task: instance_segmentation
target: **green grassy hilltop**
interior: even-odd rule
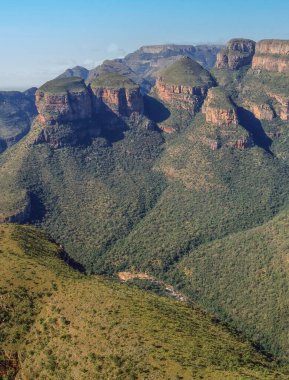
[[[179,302],[145,292],[114,281],[97,277],[87,277],[72,269],[60,259],[61,249],[42,233],[30,227],[13,225],[0,225],[1,306],[0,377],[4,379],[13,379],[17,372],[17,378],[34,379],[180,379],[286,379],[286,373],[253,349],[250,345],[231,334],[197,309]]]

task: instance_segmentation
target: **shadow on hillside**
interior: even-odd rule
[[[145,96],[144,97],[144,113],[146,117],[156,123],[159,123],[164,121],[169,118],[171,114],[169,110],[162,103],[156,99],[148,95],[147,95]]]
[[[246,109],[242,107],[238,107],[238,116],[240,123],[253,137],[254,141],[256,145],[262,148],[271,155],[273,155],[273,154],[270,149],[272,143],[272,139],[268,137],[264,130],[260,121],[255,117],[253,113]]]
[[[76,261],[72,258],[65,252],[64,247],[60,253],[59,257],[72,268],[82,273],[84,273],[86,272],[84,266]]]
[[[104,111],[97,116],[97,121],[101,129],[101,136],[107,140],[110,145],[124,138],[124,132],[128,130],[129,126],[123,118],[119,116],[108,107],[106,107]]]
[[[36,194],[30,193],[29,194],[29,195],[31,203],[31,210],[29,219],[29,223],[34,224],[42,221],[46,213],[46,211],[45,207],[38,196]]]

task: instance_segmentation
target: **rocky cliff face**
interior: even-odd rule
[[[36,92],[36,106],[39,113],[38,119],[42,123],[60,123],[71,122],[77,120],[82,120],[92,118],[92,102],[91,95],[83,80],[79,78],[62,78],[60,79],[48,82]]]
[[[225,69],[236,70],[244,66],[251,64],[252,60],[255,50],[255,42],[251,40],[245,39],[233,39],[228,42],[226,49],[225,49],[217,54],[217,58],[215,67],[219,69]]]
[[[212,126],[204,126],[204,137],[202,137],[202,143],[208,146],[213,150],[219,149],[223,146],[230,147],[236,149],[245,149],[251,147],[253,144],[253,140],[251,135],[239,125],[237,110],[223,89],[219,87],[208,89],[208,95],[202,107],[202,113],[204,114],[206,122]],[[215,135],[213,139],[210,134]],[[208,135],[206,135],[206,128],[207,130]]]
[[[144,104],[143,103],[143,97],[140,91],[140,87],[126,77],[111,73],[109,74],[102,75],[97,78],[91,83],[91,87],[94,98],[94,111],[96,112],[111,111],[118,116],[130,117],[131,115],[137,116],[143,113]]]
[[[264,120],[271,121],[274,119],[275,115],[275,111],[271,105],[267,103],[258,103],[251,101],[247,101],[244,103],[244,107],[250,111],[251,112],[252,112],[256,119],[260,120]]]
[[[252,70],[263,70],[267,71],[285,73],[289,73],[289,40],[263,40],[258,42],[256,46],[256,53],[254,56],[252,63]]]
[[[46,142],[50,144],[53,148],[58,148],[69,145],[75,145],[92,137],[98,136],[101,130],[105,128],[112,130],[119,128],[125,128],[126,124],[123,118],[139,117],[143,112],[143,98],[140,91],[140,87],[126,77],[115,74],[106,74],[98,77],[91,84],[86,85],[82,79],[73,77],[69,78],[61,78],[48,82],[39,89],[36,94],[36,104],[39,114],[34,124],[32,140],[34,144]],[[144,125],[145,128],[151,128],[151,126]]]
[[[205,116],[207,122],[215,124],[215,125],[228,127],[231,125],[238,125],[238,120],[237,113],[235,108],[223,91],[217,87],[209,89],[207,97],[204,103],[202,108],[202,112]]]
[[[176,109],[186,110],[192,113],[192,115],[199,111],[210,87],[214,86],[214,81],[210,74],[201,66],[196,62],[187,57],[179,60],[162,72],[157,80],[154,90],[159,99]]]
[[[280,119],[284,121],[288,121],[289,119],[289,96],[288,96],[277,94],[273,92],[268,92],[268,95],[277,102],[277,103],[274,108],[274,109],[276,113],[280,118]]]
[[[143,98],[140,92],[140,87],[129,79],[117,74],[106,74],[100,76],[87,87],[81,78],[63,78],[48,82],[36,92],[36,104],[39,114],[38,121],[43,124],[67,123],[84,120],[89,120],[95,115],[105,111],[111,111],[120,116],[125,116],[129,117],[133,114],[141,114],[143,111]]]
[[[207,88],[186,86],[184,85],[174,85],[165,83],[162,78],[158,78],[155,87],[156,92],[159,98],[163,101],[169,104],[177,109],[181,109],[189,111],[194,115],[200,108],[204,99],[205,99],[207,92]]]

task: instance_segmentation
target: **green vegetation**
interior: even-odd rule
[[[208,105],[211,107],[219,108],[224,109],[230,109],[234,108],[228,96],[222,87],[215,87],[210,89],[210,93],[211,97]]]
[[[40,91],[51,93],[58,93],[75,92],[79,92],[86,91],[86,86],[83,80],[83,79],[76,77],[71,77],[67,78],[60,78],[52,80],[47,82],[39,88],[39,92]]]
[[[185,58],[181,58],[167,68],[160,72],[159,77],[161,77],[163,82],[174,85],[181,85],[195,87],[210,87],[214,85],[214,80],[208,71],[202,67],[199,63],[187,57],[183,57]]]
[[[24,93],[15,91],[7,92],[0,92],[0,153],[8,147],[14,144],[22,138],[29,131],[31,122],[36,114],[36,110],[34,96],[34,91],[33,89]]]
[[[250,70],[244,79],[244,83],[252,89],[252,91],[262,92],[271,91],[276,94],[287,96],[289,95],[289,74],[261,71],[263,72],[255,72]]]
[[[218,312],[222,320],[226,320],[237,330],[244,330],[257,345],[261,343],[264,348],[273,352],[283,361],[287,361],[288,343],[288,317],[286,304],[288,300],[289,287],[288,274],[288,249],[289,237],[288,228],[289,218],[288,209],[264,225],[243,231],[201,246],[193,251],[175,267],[175,277],[183,279],[188,293],[192,299],[211,311]],[[217,293],[212,289],[218,289]]]
[[[42,233],[30,227],[12,225],[0,225],[1,308],[0,376],[5,379],[13,379],[18,372],[18,377],[37,379],[124,379],[210,379],[214,380],[231,379],[281,379],[287,378],[288,373],[285,368],[278,368],[275,362],[268,359],[259,353],[249,344],[231,333],[195,308],[112,281],[96,277],[87,277],[74,271],[59,259],[60,249]],[[15,358],[13,367],[11,358]]]
[[[286,339],[286,319],[288,275],[284,270],[286,261],[280,259],[283,253],[272,241],[278,238],[287,245],[285,221],[282,228],[278,221],[288,208],[289,168],[288,125],[277,118],[272,122],[244,122],[241,126],[219,127],[205,122],[203,115],[198,114],[194,117],[187,111],[170,109],[152,96],[146,99],[151,117],[162,127],[172,128],[178,132],[167,135],[143,128],[147,119],[133,120],[122,120],[121,129],[105,129],[106,118],[91,120],[92,125],[78,124],[79,131],[87,127],[102,126],[103,136],[79,141],[73,147],[68,144],[60,149],[54,149],[48,144],[35,144],[36,125],[27,137],[0,156],[0,170],[1,216],[20,209],[31,200],[32,212],[28,221],[48,232],[50,236],[65,247],[66,252],[90,274],[113,274],[118,271],[147,272],[183,290],[195,301],[279,359],[286,361],[288,346]],[[237,72],[221,70],[214,75],[223,88],[214,90],[217,95],[217,105],[225,103],[230,99],[237,105],[242,105],[245,93],[253,95],[255,79],[259,84],[254,93],[265,93],[259,76],[244,69]],[[168,71],[172,78],[181,80],[188,74],[196,82],[212,80],[208,73],[186,58],[175,63]],[[239,150],[232,148],[237,140],[248,137],[250,129],[259,128],[262,134],[270,133],[274,142],[266,149],[261,143],[250,149]],[[51,126],[56,137],[68,130],[72,137],[74,130],[70,124]],[[57,366],[57,356],[52,350],[47,359],[52,370]],[[63,339],[74,343],[74,330],[63,334]],[[178,78],[178,69],[182,64],[187,67],[186,75]],[[116,365],[121,363],[120,355],[112,353]],[[274,235],[273,230],[279,228],[282,233]],[[164,289],[147,289],[160,292]],[[78,359],[71,353],[72,361]],[[141,288],[147,285],[137,283]],[[25,306],[31,299],[25,299]],[[72,317],[65,316],[69,322]]]
[[[10,190],[17,194],[22,188],[29,189],[35,213],[32,217],[35,224],[40,225],[56,240],[62,243],[71,256],[85,266],[88,271],[92,271],[92,263],[109,247],[129,232],[154,205],[165,186],[165,182],[162,174],[151,170],[152,166],[162,150],[162,136],[157,132],[147,131],[140,127],[126,131],[123,139],[116,142],[111,147],[104,138],[94,139],[92,143],[85,146],[68,147],[56,150],[46,144],[34,145],[29,145],[29,139],[22,141],[17,147],[13,147],[2,156],[0,180],[2,192],[10,199],[9,208],[13,210],[13,203],[14,197]],[[29,137],[33,141],[32,133]]]
[[[117,88],[135,89],[139,86],[126,76],[115,73],[107,73],[105,74],[99,75],[99,76],[92,80],[90,84],[92,88],[102,87],[109,88]]]

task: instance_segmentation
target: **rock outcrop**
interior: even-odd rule
[[[275,111],[279,118],[284,121],[288,121],[289,119],[289,95],[287,96],[275,93],[276,92],[268,92],[268,95],[277,102],[277,103],[274,108]]]
[[[232,125],[237,126],[238,122],[237,112],[235,108],[226,95],[222,89],[217,87],[209,89],[207,97],[204,103],[202,108],[202,112],[205,116],[207,122],[215,124],[215,125],[228,127]]]
[[[59,148],[69,145],[76,145],[81,141],[85,142],[89,138],[98,136],[101,130],[107,129],[112,130],[121,128],[125,129],[130,121],[135,119],[142,115],[144,106],[143,99],[139,86],[129,79],[121,75],[109,73],[98,77],[91,83],[86,85],[82,79],[73,77],[69,78],[61,78],[48,82],[39,89],[36,94],[36,103],[39,114],[34,123],[32,140],[34,144],[46,142],[55,148]],[[149,130],[153,125],[147,127]]]
[[[213,150],[219,149],[224,146],[242,150],[253,146],[253,140],[251,135],[242,127],[239,124],[237,109],[232,102],[223,89],[219,87],[215,87],[208,90],[208,94],[202,108],[202,112],[204,115],[207,126],[204,126],[203,135],[201,139],[202,143],[208,146]]]
[[[252,112],[256,119],[260,120],[264,120],[271,121],[274,119],[275,115],[275,111],[271,105],[267,103],[259,103],[251,101],[245,101],[244,106],[244,108],[248,109],[251,113]]]
[[[82,79],[73,77],[71,78],[62,78],[57,80],[49,81],[37,90],[36,95],[36,106],[39,113],[38,119],[42,123],[51,123],[49,124],[71,122],[77,120],[91,119],[92,115],[92,101],[90,92]]]
[[[248,135],[247,135],[227,144],[229,146],[236,149],[243,150],[249,148],[251,148],[254,144],[254,142],[252,136]]]
[[[137,116],[142,114],[144,108],[143,97],[140,91],[140,87],[131,80],[130,79],[115,73],[110,73],[108,74],[101,75],[91,82],[90,86],[94,97],[93,101],[94,107],[94,112],[98,113],[105,111],[111,111],[118,116],[130,117],[131,115]]]
[[[219,69],[225,69],[236,70],[244,66],[251,64],[255,50],[255,42],[251,40],[247,39],[231,39],[228,43],[226,48],[217,54],[217,58],[215,67]]]
[[[252,70],[263,70],[273,72],[285,73],[289,73],[289,40],[262,40],[256,44],[256,52],[253,58],[252,65]]]
[[[215,83],[209,72],[196,62],[189,58],[185,57],[180,59],[161,73],[156,83],[154,90],[159,99],[176,109],[186,110],[192,113],[192,115],[199,111],[206,96],[209,88],[215,85]]]

